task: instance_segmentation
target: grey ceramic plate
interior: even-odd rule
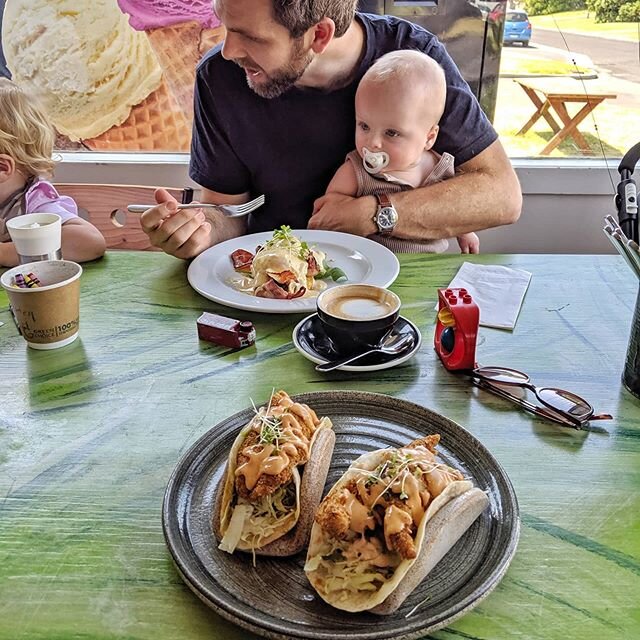
[[[305,393],[294,398],[308,404],[320,415],[329,416],[333,422],[337,440],[326,489],[334,483],[357,456],[374,449],[403,445],[426,434],[441,433],[440,456],[444,462],[459,469],[489,496],[490,506],[403,604],[394,615],[383,617],[365,613],[351,614],[335,609],[323,602],[307,582],[303,569],[304,555],[282,559],[257,558],[255,568],[250,554],[228,554],[218,550],[211,523],[215,493],[233,440],[253,414],[253,409],[246,409],[222,421],[200,438],[179,462],[168,483],[163,506],[163,527],[168,548],[183,579],[199,598],[225,618],[257,634],[273,638],[291,638],[368,640],[417,638],[449,624],[478,604],[500,581],[514,555],[519,535],[519,514],[515,493],[508,477],[484,446],[459,425],[440,415],[415,404],[380,394],[346,391]]]

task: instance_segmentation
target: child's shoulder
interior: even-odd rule
[[[49,213],[55,213],[61,216],[63,223],[71,217],[77,216],[77,206],[74,200],[68,196],[63,196],[59,194],[53,184],[43,179],[37,178],[27,190],[25,195],[26,213],[35,213],[45,211]]]
[[[47,198],[51,199],[61,197],[52,183],[40,178],[36,178],[28,188],[26,192],[27,196],[31,195],[35,197]]]

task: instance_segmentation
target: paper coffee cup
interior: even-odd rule
[[[61,217],[53,213],[35,213],[15,217],[7,220],[6,227],[17,251],[21,264],[42,260],[59,260],[61,256]]]
[[[0,283],[7,292],[16,321],[21,332],[28,345],[35,349],[55,349],[69,344],[77,338],[79,326],[79,307],[80,277],[83,269],[79,264],[69,261],[41,261],[24,264],[6,271],[0,278]],[[30,277],[31,273],[40,282],[39,286],[28,288],[21,288],[16,285],[16,276]]]

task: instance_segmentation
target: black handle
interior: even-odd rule
[[[638,197],[636,184],[632,177],[636,165],[640,157],[640,142],[631,148],[621,160],[618,170],[621,176],[621,180],[617,187],[615,201],[620,226],[627,237],[634,240],[635,242],[639,242],[638,231]]]

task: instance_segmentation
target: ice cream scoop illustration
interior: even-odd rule
[[[82,8],[78,9],[78,0],[7,0],[2,23],[2,41],[7,64],[15,81],[41,99],[58,131],[75,141],[96,136],[127,120],[133,106],[143,101],[161,85],[162,72],[146,35],[131,28],[125,15],[119,10],[116,0],[97,0],[82,3]]]

